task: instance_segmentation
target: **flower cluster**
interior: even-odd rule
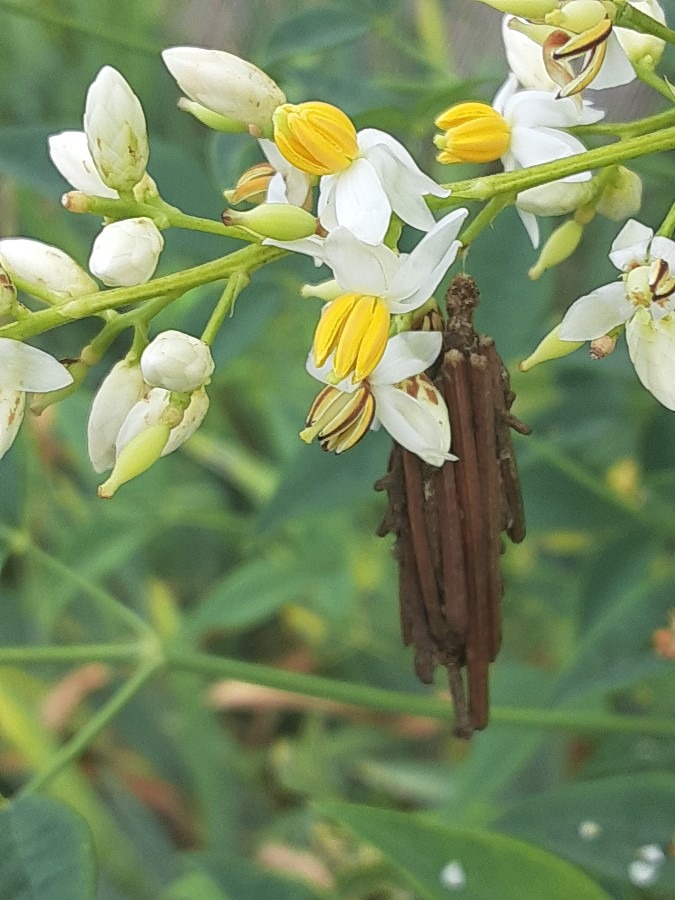
[[[0,240],[0,456],[11,446],[23,414],[27,391],[44,395],[32,401],[36,411],[74,391],[124,327],[133,328],[133,343],[126,357],[113,366],[94,399],[88,429],[90,459],[96,472],[113,471],[98,492],[105,497],[190,438],[209,408],[206,390],[215,366],[209,347],[253,271],[283,251],[307,255],[330,271],[330,278],[301,292],[323,301],[306,364],[307,372],[322,384],[299,437],[339,454],[351,448],[371,429],[384,426],[399,443],[434,467],[452,459],[449,418],[444,400],[428,376],[442,349],[441,322],[433,295],[452,264],[490,218],[478,216],[461,235],[469,210],[457,207],[450,191],[423,172],[403,144],[377,128],[358,129],[343,110],[319,99],[290,104],[281,88],[255,65],[223,51],[177,46],[163,52],[163,61],[184,95],[177,105],[208,127],[227,133],[247,133],[259,147],[260,158],[225,195],[230,205],[218,223],[191,217],[165,202],[148,172],[149,144],[142,103],[120,73],[106,65],[87,91],[82,131],[66,131],[49,137],[50,159],[72,188],[62,200],[69,211],[99,214],[103,222],[85,269],[58,248],[21,237]],[[501,162],[504,172],[492,198],[514,204],[535,249],[540,243],[538,216],[570,216],[547,240],[529,274],[533,279],[573,254],[596,213],[620,222],[637,213],[641,202],[641,179],[615,160],[587,165],[584,132],[599,131],[604,112],[580,95],[654,74],[665,44],[658,31],[665,18],[656,0],[637,0],[628,6],[648,22],[643,34],[626,27],[625,3],[594,0],[482,0],[504,13],[502,32],[510,73],[491,103],[471,100],[454,105],[437,115],[435,145],[439,164]],[[640,381],[665,405],[674,410],[675,250],[668,228],[659,235],[631,219],[614,242],[610,256],[622,278],[579,299],[521,368],[567,353],[587,340],[596,359],[611,351],[622,329]],[[195,284],[177,275],[153,280],[164,245],[163,230],[183,226],[249,240],[250,263],[223,261]],[[151,318],[188,289],[209,279],[227,282],[201,338],[167,329],[148,341]],[[71,320],[94,315],[103,318],[102,331],[66,366],[21,340]],[[36,328],[32,308],[19,303],[17,289],[46,308]],[[140,303],[132,312],[116,317],[115,309]],[[397,248],[404,226],[409,253]]]

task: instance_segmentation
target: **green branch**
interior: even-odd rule
[[[617,14],[613,25],[630,29],[640,33],[652,35],[668,43],[675,45],[675,32],[633,6],[625,0],[615,0],[617,8]]]

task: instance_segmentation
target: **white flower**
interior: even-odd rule
[[[390,315],[412,312],[428,301],[454,259],[461,245],[456,238],[462,223],[468,214],[467,209],[458,209],[438,221],[410,254],[398,255],[384,245],[372,245],[361,241],[348,229],[341,227],[335,229],[324,239],[313,237],[288,243],[271,241],[267,242],[312,256],[330,266],[342,294],[325,306],[316,330],[314,341],[314,358],[317,366],[322,366],[333,352],[334,378],[336,382],[350,374],[356,384],[371,373],[385,352],[390,326]]]
[[[133,406],[142,398],[148,389],[143,377],[140,365],[131,363],[125,359],[116,363],[101,384],[94,398],[89,416],[87,432],[89,457],[95,472],[102,472],[113,467],[116,456],[116,439],[122,425]]]
[[[123,192],[128,192],[140,181],[145,173],[149,155],[145,117],[139,100],[121,74],[109,65],[101,69],[87,92],[84,116],[84,127],[91,156],[101,178],[108,187]]]
[[[661,39],[649,34],[642,34],[631,29],[616,27],[614,32],[622,49],[630,61],[634,63],[645,62],[653,66],[657,64],[661,58],[666,43]],[[644,13],[663,25],[666,21],[665,12],[656,0],[632,0],[629,5]],[[590,86],[595,88],[595,82]]]
[[[163,61],[183,92],[192,100],[220,115],[263,133],[269,133],[273,111],[285,101],[285,95],[272,79],[254,65],[234,55],[223,51],[193,47],[174,47],[162,51]]]
[[[579,139],[559,129],[594,122],[604,117],[603,111],[594,109],[585,100],[582,105],[572,98],[556,99],[547,91],[517,91],[517,79],[511,74],[494,99],[493,107],[504,119],[510,130],[509,148],[501,157],[505,172],[562,159],[585,152],[586,148]],[[538,247],[539,231],[534,212],[540,215],[560,215],[575,209],[589,198],[589,189],[576,186],[591,179],[591,172],[583,172],[520,193],[517,198],[516,207],[534,246]]]
[[[601,287],[575,301],[564,317],[559,330],[559,338],[574,341],[596,340],[624,324],[629,354],[641,382],[664,406],[675,411],[675,277],[675,242],[663,237],[654,237],[652,229],[630,219],[613,242],[609,258],[623,274],[621,280]]]
[[[329,232],[340,226],[347,228],[361,240],[371,244],[379,244],[384,238],[393,212],[408,224],[422,231],[428,231],[434,226],[434,219],[423,198],[428,195],[445,198],[450,192],[443,188],[420,170],[407,150],[391,136],[376,129],[365,129],[357,133],[359,155],[346,170],[321,177],[319,189],[318,214],[322,226]]]
[[[117,191],[109,187],[102,181],[92,158],[89,148],[86,134],[82,131],[64,131],[49,137],[48,141],[50,158],[57,169],[73,188],[90,196],[116,199],[120,196]]]
[[[156,425],[162,421],[170,406],[170,391],[159,388],[153,388],[129,410],[116,438],[116,452],[118,457],[124,447],[139,433]],[[171,429],[169,438],[160,456],[165,456],[175,450],[188,440],[201,424],[208,410],[209,400],[203,387],[192,393],[191,399],[180,423]]]
[[[168,330],[159,334],[143,351],[140,363],[145,381],[149,385],[180,393],[190,393],[209,382],[215,367],[209,346],[196,337],[174,330]]]
[[[540,90],[556,93],[560,87],[549,76],[544,65],[542,46],[527,35],[514,28],[510,27],[510,23],[520,21],[509,15],[504,15],[502,21],[502,37],[509,67],[520,83],[524,88],[532,90]]]
[[[66,299],[80,297],[98,290],[98,285],[76,262],[59,248],[26,238],[7,238],[0,241],[0,263],[10,274],[42,289],[46,288],[53,293],[62,295]]]
[[[153,220],[147,217],[139,217],[117,221],[105,226],[94,241],[89,261],[89,270],[108,286],[131,286],[147,282],[154,273],[165,241]]]
[[[41,350],[14,340],[0,337],[0,459],[6,453],[13,443],[23,418],[25,406],[25,392],[38,392],[43,393],[61,389],[72,383],[73,379],[67,369],[50,355]]]
[[[443,398],[424,372],[438,358],[443,339],[440,332],[411,331],[390,338],[380,363],[362,383],[354,384],[348,379],[327,388],[319,396],[320,402],[313,405],[307,425],[301,436],[307,442],[317,435],[324,449],[333,449],[338,453],[351,448],[363,435],[369,426],[375,429],[382,425],[397,442],[432,465],[441,466],[445,461],[457,459],[450,452],[450,426],[447,410]],[[331,360],[318,369],[309,355],[306,369],[314,377],[326,384],[333,365]],[[346,422],[344,412],[351,396],[355,398],[357,406],[363,409],[364,415],[358,420]],[[351,411],[354,420],[358,411]]]

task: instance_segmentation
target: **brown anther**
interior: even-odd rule
[[[616,337],[613,337],[609,335],[605,335],[590,342],[589,355],[592,360],[597,360],[604,359],[614,351],[617,341]]]

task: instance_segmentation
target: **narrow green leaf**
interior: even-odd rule
[[[609,900],[608,895],[582,872],[558,858],[527,843],[494,833],[436,825],[418,815],[338,802],[323,802],[316,805],[320,813],[341,823],[358,837],[379,849],[394,868],[400,872],[415,891],[426,900],[448,900],[449,890],[443,879],[449,864],[466,879],[460,894],[466,900],[516,900],[545,897],[549,900]]]
[[[284,21],[272,34],[266,59],[265,66],[301,54],[311,54],[330,49],[363,36],[369,29],[369,23],[360,17],[357,10],[353,8],[348,12],[327,8],[307,10]]]
[[[0,808],[0,900],[88,900],[95,896],[95,860],[91,835],[83,819],[65,805],[50,798],[34,796],[20,799]]]

